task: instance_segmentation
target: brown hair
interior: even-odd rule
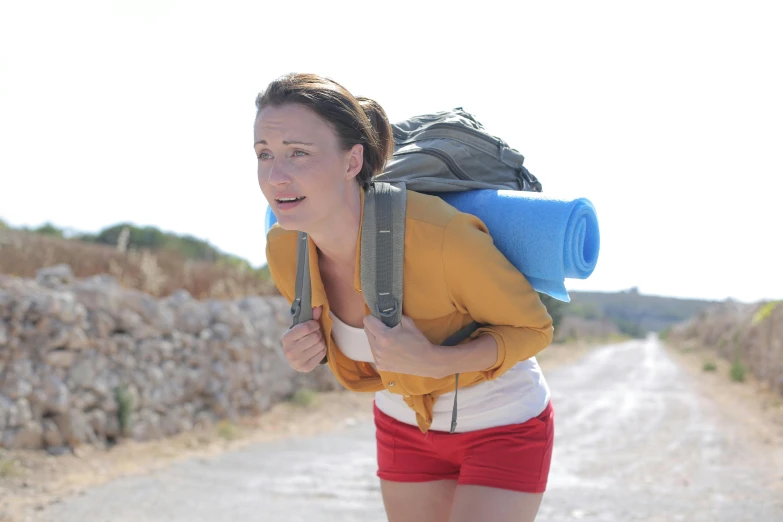
[[[348,150],[356,144],[364,145],[362,168],[356,179],[361,186],[366,188],[374,177],[383,170],[394,149],[392,130],[385,112],[377,102],[365,97],[355,97],[341,85],[331,79],[312,74],[290,73],[271,82],[256,98],[257,115],[265,106],[280,106],[287,103],[296,103],[304,105],[314,111],[332,127],[340,139],[344,150]]]

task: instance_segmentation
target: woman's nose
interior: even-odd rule
[[[270,168],[268,176],[268,180],[270,184],[277,185],[284,184],[290,182],[290,177],[287,172],[282,162],[273,161]]]

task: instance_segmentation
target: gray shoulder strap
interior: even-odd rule
[[[372,314],[384,322],[387,326],[392,327],[400,322],[402,314],[403,266],[404,255],[405,217],[407,202],[405,184],[395,185],[383,182],[374,182],[368,190],[365,198],[361,239],[361,281],[364,298]]]
[[[297,245],[297,276],[295,286],[295,298],[291,305],[292,326],[305,322],[312,319],[311,284],[309,266],[309,242],[307,234],[299,231]]]
[[[312,311],[311,283],[309,261],[309,242],[307,234],[299,231],[297,245],[297,273],[295,287],[295,298],[292,303],[291,309],[292,321],[293,326],[313,319]],[[326,364],[328,359],[325,355],[319,364]]]

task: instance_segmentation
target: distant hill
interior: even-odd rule
[[[599,292],[570,292],[571,302],[565,305],[562,312],[564,317],[577,317],[584,320],[597,322],[608,321],[617,326],[619,332],[635,337],[643,337],[648,331],[660,332],[674,325],[692,318],[704,310],[717,305],[718,301],[687,299],[640,294],[635,287],[626,291],[609,293]]]

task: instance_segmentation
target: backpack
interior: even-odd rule
[[[440,193],[486,189],[542,192],[542,184],[523,166],[524,156],[498,137],[488,133],[475,117],[458,107],[452,110],[417,116],[391,125],[394,139],[394,152],[383,173],[376,176],[366,191],[361,238],[361,281],[365,300],[372,314],[391,328],[401,321],[406,198],[406,189],[433,195]],[[299,231],[297,253],[297,275],[294,300],[291,309],[293,326],[312,319],[309,265],[308,239],[305,233]],[[482,325],[473,322],[443,341],[442,346],[453,346],[465,340]],[[452,434],[456,426],[456,387],[451,427]],[[458,386],[458,373],[455,377]]]

